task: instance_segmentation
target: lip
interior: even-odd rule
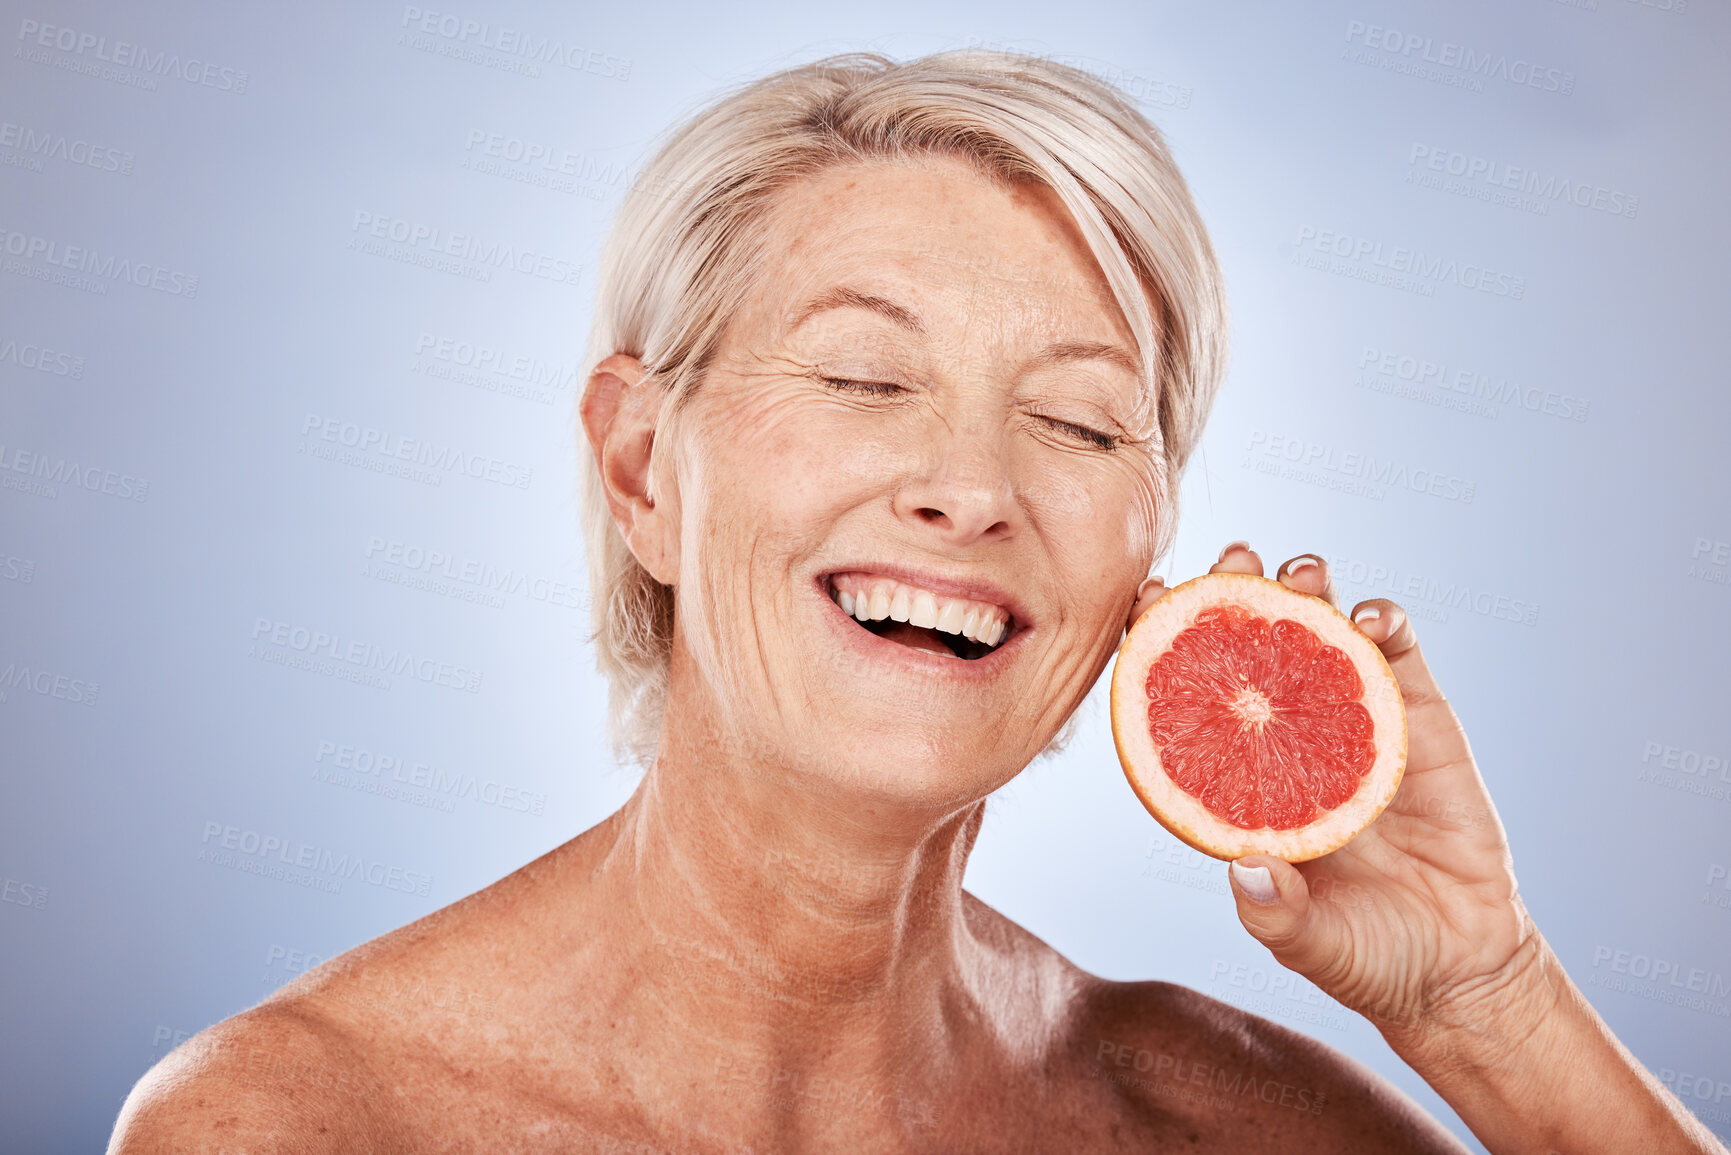
[[[844,644],[861,647],[877,658],[899,663],[926,676],[971,680],[995,676],[1001,666],[1014,658],[1033,628],[1024,607],[1004,589],[979,579],[945,575],[913,568],[862,562],[835,566],[815,576],[811,587],[830,610],[826,617]],[[857,573],[893,579],[943,596],[967,598],[994,603],[1009,611],[1012,631],[995,649],[979,659],[966,660],[953,656],[926,652],[880,637],[861,626],[856,619],[845,613],[829,593],[829,578],[841,573]]]
[[[980,684],[996,678],[1007,662],[1014,660],[1024,642],[1027,631],[1018,629],[989,653],[978,659],[966,660],[956,656],[923,651],[879,636],[862,627],[858,621],[845,613],[826,591],[827,577],[813,586],[814,594],[827,605],[829,612],[823,615],[838,645],[863,655],[875,663],[880,662],[899,667],[928,682],[942,680],[957,684]]]
[[[1032,627],[1034,621],[1026,608],[1008,591],[988,581],[971,577],[945,575],[934,571],[864,562],[834,566],[817,575],[814,581],[827,600],[830,579],[839,574],[853,573],[865,576],[886,578],[921,588],[941,597],[963,598],[997,605],[1008,611],[1014,631],[1000,646]]]

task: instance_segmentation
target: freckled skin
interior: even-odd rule
[[[1123,617],[1153,557],[1155,452],[1144,427],[1121,450],[1102,454],[1057,422],[1118,431],[1136,415],[1142,390],[1126,370],[1089,363],[1023,373],[1029,353],[1061,338],[1135,346],[1097,273],[1090,279],[1080,238],[1043,198],[880,168],[837,173],[794,190],[775,217],[795,237],[778,276],[741,316],[712,373],[696,393],[674,466],[682,516],[679,552],[704,556],[701,578],[679,585],[678,619],[709,696],[738,695],[764,741],[778,732],[894,766],[912,790],[928,769],[945,799],[993,788],[1020,771],[1086,691],[1120,640]],[[901,711],[851,709],[852,685],[811,656],[811,574],[859,557],[958,568],[1013,587],[1033,611],[1040,645],[969,711],[909,683]],[[837,283],[904,303],[928,325],[923,340],[863,308],[830,309],[788,332],[788,314]],[[830,388],[825,375],[895,384],[906,392],[887,399]],[[858,211],[874,183],[888,192],[883,214],[917,218],[904,222]],[[984,270],[959,267],[954,253],[988,253],[994,262]],[[977,212],[979,196],[990,196],[1003,218]]]
[[[1080,236],[1049,192],[999,186],[954,159],[838,167],[790,189],[765,223],[773,270],[739,308],[713,366],[672,429],[657,430],[640,365],[616,355],[592,377],[583,412],[618,524],[644,566],[676,590],[676,636],[659,760],[620,812],[481,892],[345,954],[191,1041],[141,1081],[123,1113],[112,1150],[795,1152],[1461,1151],[1452,1138],[1383,1080],[1325,1046],[1180,987],[1095,979],[960,889],[985,798],[1033,759],[1103,671],[1139,601],[1165,506],[1153,416],[1135,372],[1101,357],[1036,364],[1055,342],[1136,347]],[[873,562],[986,580],[1014,593],[1027,620],[1013,662],[956,688],[853,647],[817,576]],[[800,307],[839,285],[894,302],[919,320],[923,334],[859,304],[827,309],[794,326]]]

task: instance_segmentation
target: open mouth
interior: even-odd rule
[[[940,595],[902,581],[875,575],[844,573],[832,575],[826,583],[829,596],[862,628],[878,636],[921,651],[975,661],[995,651],[1015,630],[1009,610],[990,602]]]

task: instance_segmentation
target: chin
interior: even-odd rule
[[[1002,738],[1001,734],[951,732],[936,740],[921,726],[882,727],[868,722],[844,732],[814,737],[792,753],[798,767],[836,795],[926,809],[950,809],[981,800],[1018,774],[1029,759],[989,750],[987,744]]]

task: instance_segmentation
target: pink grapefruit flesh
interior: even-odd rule
[[[1111,685],[1111,717],[1116,748],[1131,786],[1150,813],[1179,839],[1208,855],[1228,860],[1259,852],[1298,863],[1342,847],[1375,819],[1394,796],[1404,771],[1407,748],[1405,716],[1398,684],[1377,646],[1328,602],[1289,589],[1274,579],[1224,572],[1197,577],[1172,589],[1134,624],[1119,652]]]

